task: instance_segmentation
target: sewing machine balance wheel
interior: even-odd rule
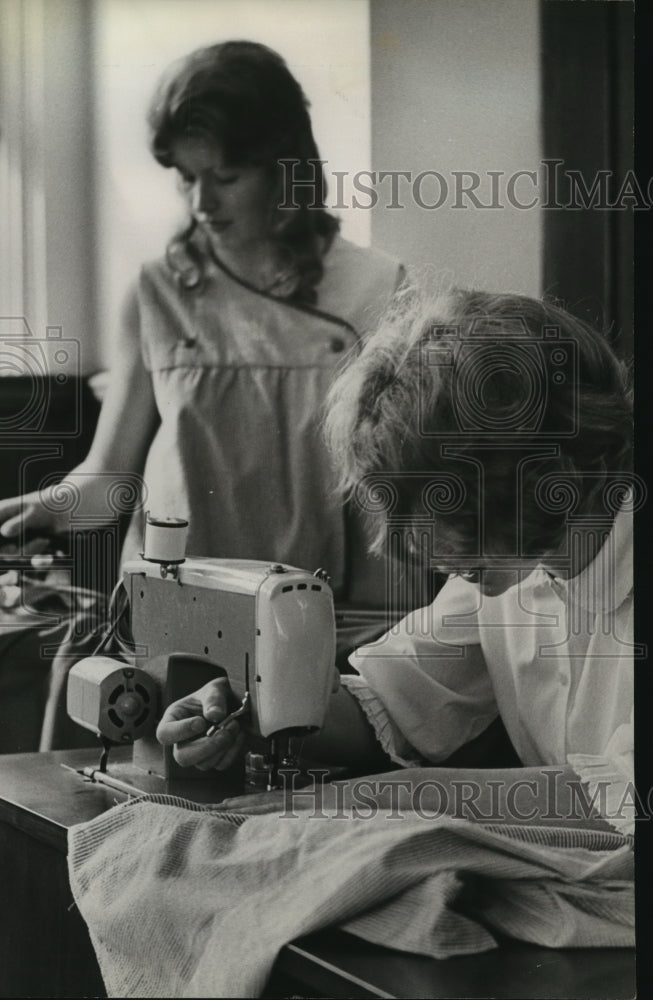
[[[155,731],[157,719],[158,690],[154,679],[143,670],[107,656],[96,655],[83,659],[73,666],[69,674],[67,693],[67,710],[70,717],[76,722],[104,739],[114,743],[130,743]]]

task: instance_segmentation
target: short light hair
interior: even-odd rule
[[[557,551],[564,537],[568,509],[543,502],[542,483],[563,482],[575,490],[574,518],[596,515],[610,480],[631,468],[632,412],[628,365],[617,358],[604,336],[554,303],[517,295],[453,289],[430,299],[409,287],[398,296],[380,326],[333,384],[327,401],[326,434],[343,494],[356,498],[367,483],[386,477],[393,490],[393,515],[406,522],[423,518],[424,477],[452,477],[462,484],[462,495],[450,510],[435,519],[443,548],[459,554],[541,556]],[[385,518],[372,517],[371,548],[380,551],[385,535]],[[516,509],[519,513],[519,549],[514,549]]]

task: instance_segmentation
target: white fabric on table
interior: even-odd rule
[[[412,814],[392,819],[387,809],[367,820],[337,811],[316,818],[308,809],[287,817],[280,813],[239,816],[163,798],[129,802],[69,831],[69,872],[74,899],[87,923],[109,997],[255,997],[261,994],[280,948],[294,938],[336,924],[374,943],[440,958],[495,948],[494,931],[550,947],[633,946],[633,857],[629,839],[610,832],[487,825],[446,817],[426,820]]]

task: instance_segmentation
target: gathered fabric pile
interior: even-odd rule
[[[69,872],[74,899],[89,928],[109,997],[255,997],[261,995],[279,950],[296,937],[335,924],[373,943],[440,958],[483,951],[496,947],[495,935],[507,935],[546,947],[633,946],[634,940],[633,861],[632,840],[614,832],[476,823],[445,816],[429,819],[382,809],[368,818],[331,810],[246,815],[226,811],[226,807],[201,807],[167,796],[132,800],[69,831]]]

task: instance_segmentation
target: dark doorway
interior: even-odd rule
[[[634,5],[629,2],[579,2],[575,0],[542,0],[541,9],[543,124],[544,159],[557,162],[555,191],[549,185],[550,200],[566,207],[547,207],[544,213],[544,294],[555,296],[573,313],[606,330],[619,353],[631,355],[633,346],[633,227],[636,197],[627,197],[629,172],[633,170],[634,68]],[[554,166],[548,170],[552,185]]]

